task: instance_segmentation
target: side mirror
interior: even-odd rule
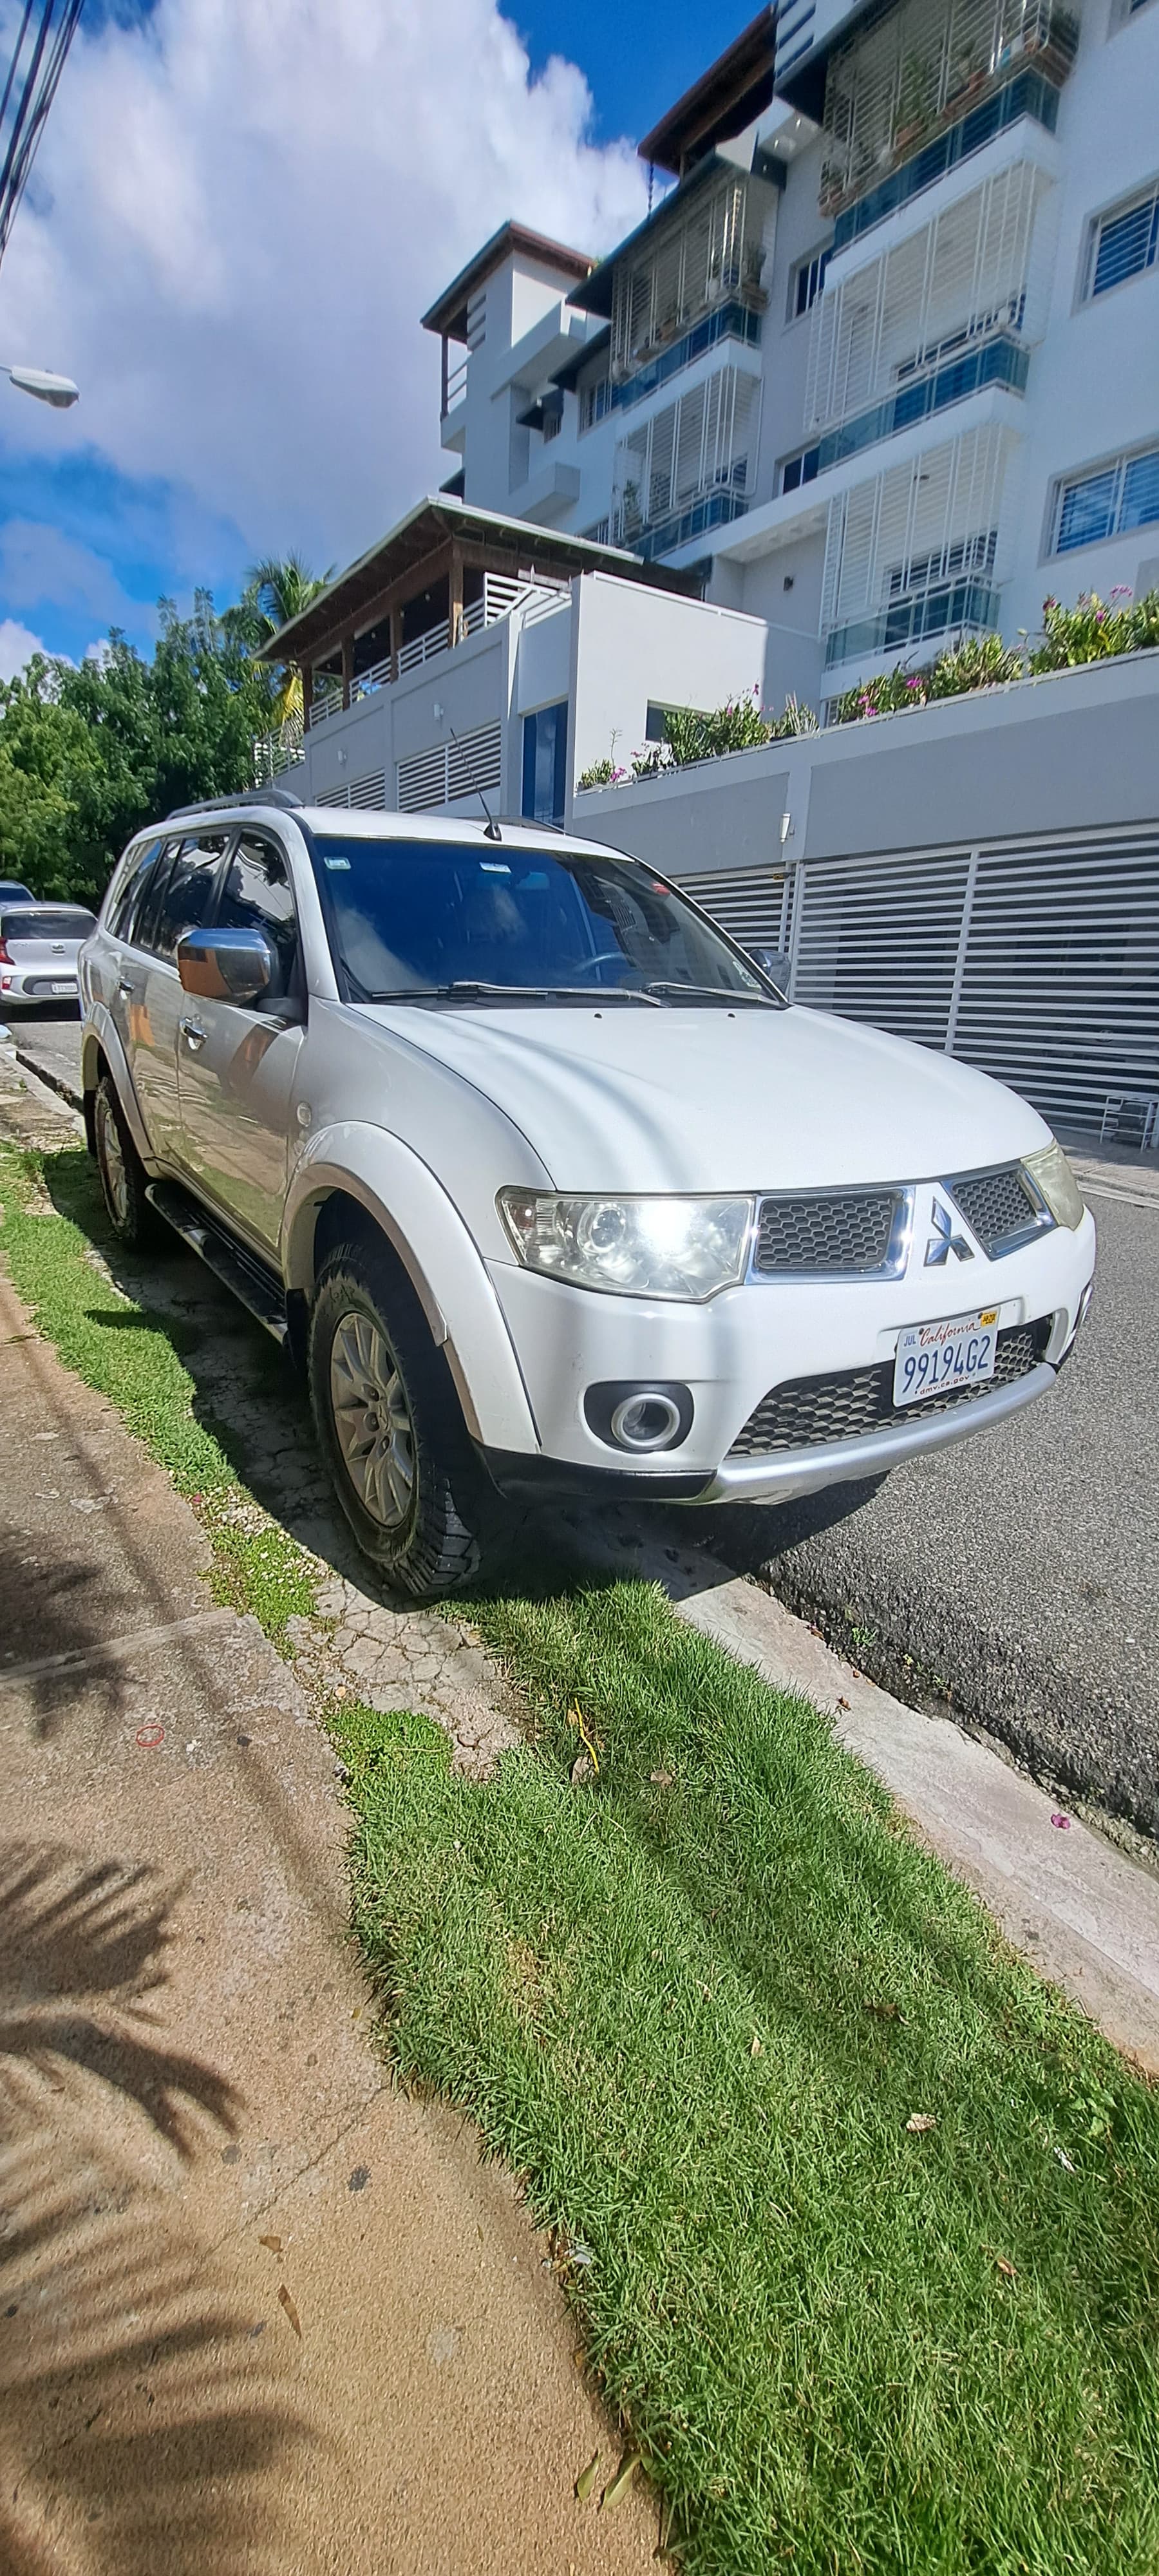
[[[253,1003],[269,990],[277,974],[277,959],[270,940],[257,928],[211,928],[186,931],[177,942],[175,957],[182,989],[199,997],[241,1004]]]
[[[791,961],[788,953],[765,946],[748,946],[744,952],[757,967],[783,994],[788,995],[791,968]]]

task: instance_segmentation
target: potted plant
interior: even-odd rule
[[[988,49],[976,43],[963,49],[951,65],[950,82],[946,105],[948,113],[960,113],[966,102],[976,95],[984,85],[989,73],[990,65]]]
[[[894,152],[906,152],[928,129],[933,116],[934,93],[930,67],[919,53],[910,52],[903,60],[892,138]]]

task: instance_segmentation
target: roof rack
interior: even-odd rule
[[[295,810],[303,807],[306,800],[293,790],[278,786],[242,790],[231,796],[205,798],[170,810],[165,820],[183,819],[198,814],[228,811],[247,806],[263,806]]]

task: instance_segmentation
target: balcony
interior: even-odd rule
[[[1079,32],[1075,18],[1052,0],[903,0],[865,33],[832,55],[826,81],[820,210],[835,220],[835,253],[1021,115],[1032,114],[1052,131],[1057,117],[1058,92],[1071,70]]]
[[[902,431],[994,384],[1021,394],[1025,389],[1029,368],[1029,351],[1010,334],[1005,332],[937,369],[933,374],[900,388],[892,397],[838,427],[783,465],[780,483],[781,492],[791,492],[815,480],[818,475],[876,443]]]
[[[561,587],[486,572],[480,595],[461,610],[456,620],[444,618],[370,666],[355,673],[350,689],[350,707],[399,679],[456,649],[463,641],[520,610],[533,609],[542,614],[559,605],[563,594]],[[311,732],[345,711],[342,683],[335,677],[315,675],[310,717]]]
[[[821,616],[826,666],[876,654],[897,652],[954,629],[992,625],[997,611],[995,568],[1007,472],[1019,441],[1007,426],[988,421],[899,461],[836,495],[829,504]]]
[[[664,381],[665,373],[690,361],[685,342],[698,328],[730,307],[758,323],[768,300],[763,278],[771,247],[773,218],[779,194],[778,179],[746,172],[717,154],[710,154],[684,179],[670,197],[573,292],[570,301],[610,323],[610,374],[613,387],[626,386],[655,368],[652,385]]]
[[[615,456],[613,539],[651,561],[751,507],[751,490],[760,412],[759,378],[728,365],[635,428],[618,445]]]
[[[855,620],[832,631],[826,640],[825,667],[856,658],[862,662],[935,637],[942,641],[950,631],[989,631],[998,624],[999,593],[991,583],[968,579],[888,605],[872,616]]]

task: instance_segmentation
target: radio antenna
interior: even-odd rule
[[[484,837],[492,841],[501,843],[502,837],[499,825],[491,813],[485,794],[481,788],[476,788],[475,792],[479,795],[487,819]],[[448,725],[451,740],[458,746],[459,738],[455,733],[454,728]]]

